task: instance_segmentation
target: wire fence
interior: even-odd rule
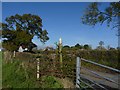
[[[21,60],[22,63],[21,64],[25,69],[25,70],[29,69],[28,72],[28,78],[32,78],[35,77],[37,81],[41,82],[40,79],[40,77],[45,76],[54,76],[58,78],[67,78],[71,79],[71,80],[74,85],[73,89],[74,88],[82,88],[86,89],[91,88],[89,89],[98,90],[95,88],[100,88],[106,90],[109,88],[105,86],[95,80],[90,79],[90,78],[85,76],[85,74],[82,74],[82,72],[83,68],[86,72],[94,74],[95,75],[90,77],[94,77],[94,76],[100,79],[105,80],[108,82],[114,83],[114,84],[119,86],[119,83],[112,79],[108,77],[101,75],[98,73],[87,68],[83,67],[82,61],[83,62],[90,63],[98,66],[104,68],[111,70],[115,72],[120,73],[120,70],[116,69],[100,64],[97,63],[90,60],[88,60],[74,56],[68,55],[64,55],[63,53],[63,60],[62,64],[59,60],[59,56],[56,56],[58,55],[53,53],[51,54],[46,54],[46,53],[31,55],[32,54],[19,53],[19,55],[17,55],[21,58],[18,59]],[[14,54],[14,59],[18,58]]]

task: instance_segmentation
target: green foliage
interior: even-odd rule
[[[63,49],[70,50],[70,49],[74,51],[74,50],[83,49],[87,50],[91,50],[92,48],[90,45],[86,44],[85,45],[81,45],[78,43],[74,46],[69,47],[71,46],[64,46]]]
[[[78,48],[74,46],[71,46],[71,50],[74,50],[72,51],[77,50],[78,50]]]
[[[62,49],[69,49],[71,47],[67,45],[66,45],[62,47],[64,48]]]
[[[22,43],[28,46],[29,45],[27,44],[32,42],[32,38],[35,36],[37,36],[43,44],[44,43],[48,40],[49,40],[49,37],[47,36],[48,32],[46,30],[42,30],[42,20],[39,16],[30,14],[26,14],[20,15],[17,14],[13,16],[7,17],[5,21],[6,21],[6,23],[2,23],[2,30],[3,28],[2,38],[3,38],[7,39],[3,41],[4,45],[3,43],[4,48],[6,48],[8,50],[12,51],[17,49],[18,47],[19,45],[20,47],[20,43]]]
[[[103,46],[100,46],[96,47],[96,50],[105,50],[107,49]]]
[[[87,44],[86,43],[83,47],[85,48],[83,49],[90,50],[92,49],[91,46],[90,46]]]
[[[75,47],[79,49],[82,49],[84,47],[82,45],[76,44]]]
[[[118,64],[118,52],[119,54],[118,50],[93,50],[89,51],[80,51],[76,52],[79,53],[76,55],[86,59],[91,60],[98,63],[109,66],[115,68],[120,69],[120,66]]]
[[[47,36],[48,32],[45,30],[43,30],[40,35],[40,38],[41,42],[45,43],[48,39],[49,41],[49,37]],[[38,38],[39,38],[39,37],[38,36]]]
[[[82,20],[83,24],[94,25],[98,23],[103,24],[106,20],[108,27],[110,24],[110,23],[114,22],[114,19],[118,18],[120,15],[119,11],[120,13],[120,2],[111,2],[109,6],[103,11],[101,11],[99,7],[99,3],[95,2],[96,3],[91,3],[86,10],[84,16],[83,14]],[[120,25],[116,24],[112,27],[117,27]]]
[[[42,82],[45,82],[43,83],[42,84],[42,88],[63,88],[63,85],[59,82],[58,81],[54,76],[46,76],[42,77]]]
[[[100,46],[103,46],[104,44],[103,40],[102,42],[101,40],[99,43]]]
[[[19,85],[26,80],[25,74],[23,68],[19,67],[17,66],[19,66],[19,62],[15,62],[13,63],[12,64],[10,63],[5,64],[4,62],[3,67],[3,87],[10,88],[15,87]]]
[[[36,64],[33,62],[27,60],[25,61],[18,60],[14,59],[13,62],[7,62],[7,63],[3,61],[3,68],[2,72],[3,76],[2,78],[3,78],[2,80],[3,88],[63,88],[63,85],[53,76],[42,76],[40,81],[37,81],[36,76]],[[41,83],[42,81],[42,85]]]
[[[3,88],[36,88],[40,87],[40,83],[39,85],[37,81],[36,83],[36,77],[35,79],[34,74],[30,74],[30,72],[32,72],[30,67],[28,68],[23,67],[22,62],[18,60],[15,60],[15,61],[11,63],[12,62],[5,63],[3,60],[3,66],[2,75],[3,73],[2,80]]]
[[[105,42],[101,41],[99,42],[99,46],[96,47],[96,50],[106,50],[106,49],[103,45],[105,44],[103,43]]]
[[[52,70],[60,70],[60,66],[58,63],[56,65],[57,59],[59,62],[58,58],[52,59],[51,54],[56,52],[49,52],[48,54],[46,53],[41,54],[40,56],[36,55],[37,56],[40,58],[40,69],[41,73],[45,73],[45,75],[49,75],[50,76],[45,76],[41,74],[41,76],[40,81],[36,81],[36,67],[35,56],[30,54],[24,53],[19,53],[13,61],[11,64],[11,62],[5,63],[3,60],[3,88],[39,88],[63,88],[63,85],[54,77],[55,73],[54,74],[47,71]],[[73,51],[73,50],[70,52],[63,52],[63,65],[62,70],[63,72],[61,73],[61,70],[59,73],[63,75],[64,76],[70,77],[73,81],[75,80],[74,75],[75,77],[76,59],[76,57],[79,56],[86,59],[91,60],[95,62],[109,66],[115,68],[119,69],[120,68],[118,65],[118,54],[120,54],[117,50],[88,50],[90,51],[86,50],[82,51],[81,50]],[[82,62],[82,65],[85,67],[95,69],[97,70],[96,66],[94,66],[94,65]],[[19,60],[17,60],[17,57],[19,56]],[[100,68],[100,70],[104,70],[102,69]],[[21,57],[23,58],[20,58]],[[29,58],[26,58],[27,57]]]
[[[0,50],[0,88],[2,88],[2,52]]]
[[[33,37],[32,35],[28,34],[24,31],[23,30],[19,31],[7,30],[3,30],[3,38],[7,38],[7,41],[6,39],[4,40],[3,41],[3,47],[10,51],[13,51],[18,49],[18,45],[19,47],[21,43],[25,43],[23,44],[27,46],[29,45],[29,42],[30,44]]]

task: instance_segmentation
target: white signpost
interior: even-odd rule
[[[80,88],[80,71],[81,61],[79,57],[77,57],[76,62],[76,88]]]
[[[62,39],[60,37],[58,45],[59,49],[60,59],[61,68],[62,66]]]
[[[39,62],[39,58],[37,58],[37,80],[39,80],[40,74],[39,69],[40,71]]]

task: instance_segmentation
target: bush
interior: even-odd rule
[[[58,82],[56,78],[52,76],[42,76],[40,81],[37,81],[36,76],[36,70],[32,70],[36,68],[29,66],[30,67],[25,67],[23,63],[24,63],[24,61],[16,60],[15,59],[12,63],[10,62],[6,62],[8,63],[3,62],[3,71],[2,69],[3,78],[2,80],[3,88],[61,88],[64,86],[59,82]],[[41,81],[42,79],[42,84],[40,83]]]
[[[42,88],[63,88],[63,85],[59,82],[58,81],[54,76],[43,76],[42,78],[41,76],[42,79],[43,84],[42,82]]]

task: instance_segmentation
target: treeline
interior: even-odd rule
[[[84,50],[93,50],[92,46],[88,44],[80,45],[78,42],[77,44],[73,46],[65,45],[64,44],[63,49],[70,49],[75,50],[79,49]],[[120,48],[116,47],[118,48],[114,48],[109,45],[106,47],[104,46],[104,42],[102,41],[100,41],[98,45],[94,50],[118,50]]]

